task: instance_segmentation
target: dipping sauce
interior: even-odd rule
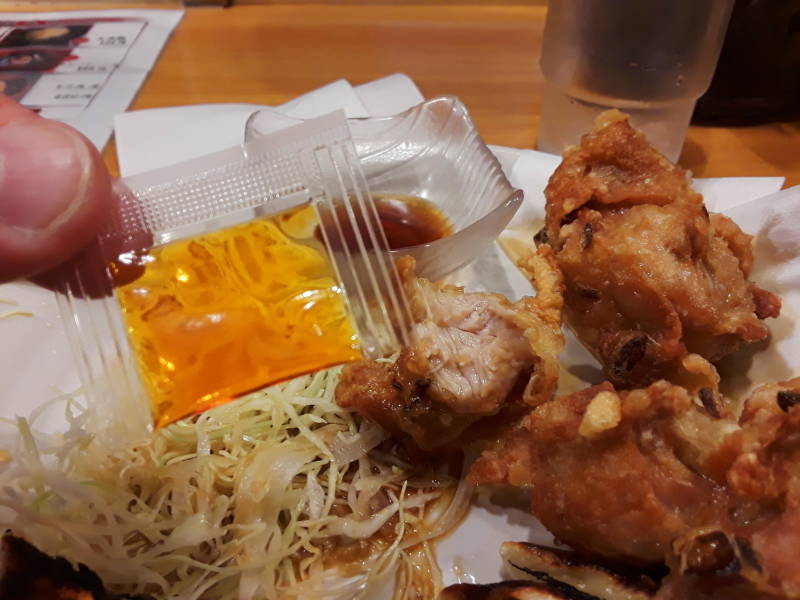
[[[382,194],[374,194],[374,200],[379,218],[384,230],[390,249],[399,249],[432,242],[452,234],[453,226],[449,219],[436,205],[419,197]]]
[[[390,249],[400,249],[432,242],[452,234],[453,226],[448,217],[433,203],[415,196],[373,193],[373,201]],[[357,251],[354,234],[344,215],[340,213],[339,220],[351,251]],[[323,240],[319,228],[316,232],[316,239]],[[358,213],[356,217],[359,224],[364,220]]]
[[[279,381],[362,357],[355,328],[347,309],[346,298],[324,246],[313,237],[319,221],[312,206],[305,207],[208,233],[189,237],[144,251],[123,254],[110,265],[112,273],[124,278],[134,266],[144,270],[132,283],[128,277],[119,280],[115,292],[120,304],[140,373],[152,403],[156,427]]]

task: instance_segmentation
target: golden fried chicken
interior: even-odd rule
[[[742,549],[750,558],[744,564],[744,575],[756,584],[759,590],[800,599],[800,567],[796,559],[800,543],[800,405],[800,377],[783,383],[765,385],[756,390],[747,401],[740,421],[741,430],[729,436],[721,452],[724,461],[729,454],[735,456],[725,475],[728,489],[737,497],[731,510],[732,530],[738,543],[746,542],[747,546]]]
[[[522,415],[534,405],[552,398],[558,378],[557,355],[563,343],[560,322],[562,284],[558,270],[553,267],[551,253],[548,249],[531,256],[526,264],[531,274],[535,273],[538,295],[513,304],[499,294],[469,293],[453,286],[440,286],[414,276],[414,261],[404,257],[398,265],[414,319],[410,346],[403,350],[395,363],[361,361],[345,366],[335,393],[340,406],[352,408],[390,432],[410,436],[420,448],[430,449],[452,443],[477,421],[503,413],[503,421]]]
[[[643,135],[631,127],[622,112],[608,111],[599,117],[592,132],[584,136],[579,147],[568,149],[545,190],[547,200],[545,228],[537,235],[537,243],[551,246],[565,278],[566,321],[602,364],[607,378],[618,387],[642,386],[664,377],[687,354],[696,353],[713,362],[737,350],[741,345],[765,339],[770,334],[762,319],[779,316],[780,300],[748,280],[752,263],[751,238],[726,216],[708,214],[701,195],[691,189],[687,172],[670,162],[647,143]]]
[[[795,559],[800,537],[800,378],[759,388],[748,398],[740,419],[736,420],[729,403],[719,396],[711,371],[703,371],[698,356],[684,358],[683,387],[660,380],[643,389],[617,392],[608,382],[538,406],[499,447],[485,452],[471,468],[469,477],[476,483],[505,483],[530,488],[532,511],[558,539],[579,550],[636,565],[666,562],[674,573],[661,598],[679,597],[680,590],[697,589],[699,597],[800,598],[800,570]]]
[[[558,539],[577,549],[636,564],[663,562],[674,539],[692,528],[718,520],[724,510],[722,485],[697,473],[697,465],[706,457],[702,446],[695,446],[694,431],[702,428],[701,444],[709,437],[722,435],[726,428],[717,426],[717,419],[685,389],[660,380],[645,389],[619,393],[607,382],[541,405],[528,416],[518,430],[506,437],[500,450],[487,452],[473,465],[469,477],[477,483],[508,483],[531,488],[531,510]],[[717,392],[709,386],[703,393],[712,399]]]

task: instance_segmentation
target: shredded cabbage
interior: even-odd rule
[[[145,440],[116,449],[87,428],[89,410],[70,399],[67,405],[68,430],[59,437],[35,433],[35,421],[18,420],[19,442],[12,461],[0,465],[0,505],[11,509],[16,517],[6,525],[45,552],[90,566],[114,592],[170,598],[221,600],[373,597],[396,577],[395,598],[429,598],[437,596],[442,581],[429,540],[459,523],[468,508],[471,489],[465,482],[437,474],[435,487],[420,482],[433,480],[384,449],[377,451],[385,436],[379,428],[335,404],[333,394],[339,371],[332,369],[269,388],[153,432]]]
[[[9,319],[15,317],[33,317],[34,313],[30,311],[24,310],[14,310],[0,314],[0,320]]]

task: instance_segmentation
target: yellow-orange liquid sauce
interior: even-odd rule
[[[187,415],[201,411],[252,390],[298,375],[361,358],[356,331],[347,309],[344,290],[340,286],[325,249],[313,235],[318,223],[313,207],[307,206],[282,214],[179,240],[142,252],[125,254],[110,265],[121,283],[116,290],[144,384],[152,401],[156,426],[162,426]],[[143,274],[129,284],[124,276],[127,270],[144,265]]]

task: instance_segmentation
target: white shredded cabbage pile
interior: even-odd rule
[[[18,420],[19,444],[12,461],[0,465],[0,505],[10,508],[16,517],[5,525],[45,552],[88,565],[115,592],[149,594],[158,598],[205,599],[349,598],[375,596],[396,578],[395,598],[429,598],[437,596],[442,581],[429,541],[457,525],[467,510],[471,488],[464,482],[421,474],[392,453],[378,449],[385,436],[378,427],[335,405],[333,394],[339,371],[335,368],[266,389],[154,432],[145,440],[122,449],[111,449],[85,428],[91,413],[72,400],[67,403],[68,432],[56,438],[34,433],[35,421]]]

